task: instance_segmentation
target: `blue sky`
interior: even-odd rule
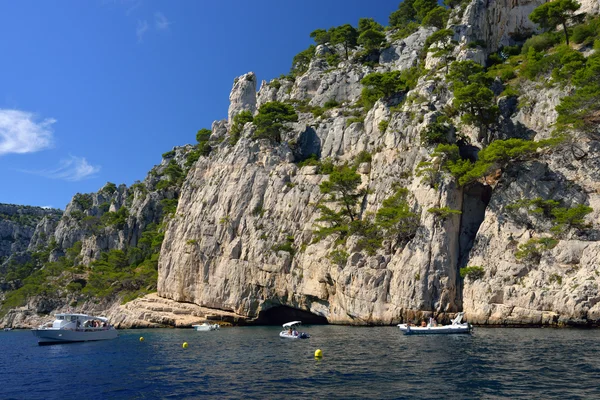
[[[160,162],[161,154],[176,146],[194,142],[197,130],[226,117],[229,93],[235,77],[253,70],[260,81],[271,79],[289,71],[293,56],[311,44],[309,33],[315,29],[350,23],[356,26],[359,17],[371,17],[386,25],[388,15],[397,8],[399,0],[305,0],[297,2],[283,0],[227,1],[189,0],[167,1],[135,0],[72,0],[50,1],[19,0],[0,2],[0,51],[3,60],[0,67],[0,202],[64,208],[75,193],[95,192],[107,182],[130,184],[143,179],[151,167]]]

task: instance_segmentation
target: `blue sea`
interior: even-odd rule
[[[548,399],[600,399],[600,330],[475,328],[474,335],[436,336],[403,336],[396,327],[352,327],[326,326],[304,326],[313,337],[306,340],[279,339],[279,327],[238,327],[209,332],[197,332],[191,329],[122,330],[116,340],[46,346],[39,346],[30,331],[0,332],[0,399],[162,399],[166,398],[279,399],[489,399],[499,398]],[[315,349],[322,349],[322,359],[314,359]]]

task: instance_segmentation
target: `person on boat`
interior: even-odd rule
[[[289,335],[291,336],[293,332],[292,331],[292,327],[289,327],[288,334]]]
[[[294,329],[293,332],[293,336],[298,336],[298,333],[296,329]]]
[[[422,320],[421,325],[421,327],[427,327],[427,324],[425,320]]]

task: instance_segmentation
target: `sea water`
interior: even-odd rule
[[[191,329],[160,329],[122,330],[116,340],[43,346],[39,346],[30,331],[0,332],[0,399],[140,399],[181,398],[332,399],[392,399],[396,398],[443,399],[520,398],[553,399],[600,399],[600,330],[476,328],[473,335],[423,336],[405,336],[395,327],[304,326],[304,330],[313,336],[306,340],[280,339],[278,327],[236,327],[207,332],[197,332]],[[314,359],[315,349],[322,349],[322,359]]]

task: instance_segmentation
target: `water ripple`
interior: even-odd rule
[[[277,327],[255,327],[224,329],[217,332],[196,332],[190,329],[121,331],[119,339],[111,341],[39,347],[29,331],[0,332],[0,399],[20,398],[43,399],[66,398],[156,399],[212,397],[222,399],[291,397],[295,398],[393,399],[415,397],[423,399],[538,398],[542,399],[600,398],[600,366],[596,358],[600,351],[600,330],[515,329],[477,329],[473,336],[406,337],[393,327],[362,328],[334,326],[313,326],[305,328],[314,336],[310,340],[293,341],[279,339]],[[316,348],[323,349],[324,359],[315,360],[313,354]],[[186,350],[181,347],[184,341],[190,345]]]

